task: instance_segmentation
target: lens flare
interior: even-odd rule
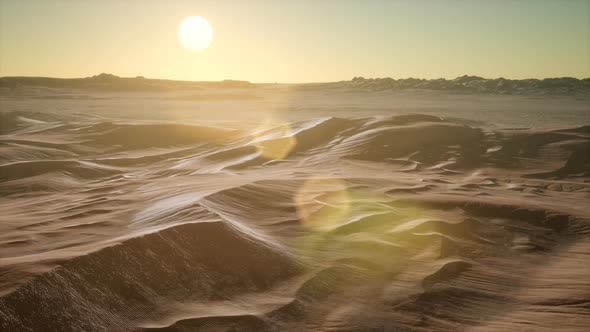
[[[296,137],[294,136],[289,124],[281,123],[268,119],[261,125],[254,135],[254,144],[261,155],[268,159],[284,159],[289,156],[289,155],[295,147],[297,143]]]
[[[346,183],[340,179],[330,178],[312,178],[305,181],[295,197],[295,201],[300,219],[304,225],[312,227],[332,226],[340,223],[350,211],[350,205],[349,194]]]

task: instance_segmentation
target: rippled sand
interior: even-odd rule
[[[0,137],[0,329],[7,331],[430,331],[584,330],[590,323],[590,209],[590,127],[560,119],[541,129],[508,129],[468,119],[422,114],[392,115],[379,109],[340,116],[325,101],[315,117],[290,115],[245,123],[249,115],[224,116],[223,121],[191,121],[142,119],[140,110],[124,118],[112,115],[123,111],[115,100],[109,113],[79,114],[71,110],[60,113],[57,101],[46,104],[53,112],[35,112],[43,103],[25,104],[6,99],[14,112],[3,111],[3,133]]]

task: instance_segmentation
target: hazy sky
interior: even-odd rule
[[[452,78],[465,74],[488,77],[535,78],[563,76],[590,77],[590,0],[470,1],[367,1],[240,0],[228,1],[169,0],[165,1],[107,1],[0,0],[0,76],[29,76],[84,77],[104,72],[125,76],[195,80],[243,79],[255,82],[307,82],[347,80],[355,76],[404,78],[409,77],[432,78]],[[181,19],[193,15],[203,16],[212,24],[214,33],[213,41],[208,49],[195,52],[182,47],[178,40],[177,29]]]

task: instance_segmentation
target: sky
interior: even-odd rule
[[[356,76],[406,78],[454,78],[466,74],[494,78],[501,77],[517,79],[571,76],[581,78],[590,77],[590,0],[453,1],[335,0],[257,0],[223,1],[174,0],[162,1],[140,0],[70,0],[0,0],[0,76],[86,77],[105,72],[127,77],[140,76],[184,80],[212,80],[237,79],[255,82],[319,82],[348,80]],[[195,51],[182,47],[177,34],[178,26],[185,17],[194,15],[205,17],[213,27],[213,40],[208,49]]]

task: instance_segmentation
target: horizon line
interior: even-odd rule
[[[146,77],[142,75],[132,76],[121,76],[111,73],[103,72],[98,74],[84,77],[69,77],[47,76],[36,76],[18,75],[0,76],[0,79],[11,78],[35,78],[58,79],[86,79],[96,77],[102,75],[110,75],[118,78],[131,79],[137,79],[141,78],[151,80],[158,80],[184,82],[212,82],[235,81],[247,82],[254,84],[314,84],[333,83],[351,81],[356,78],[369,79],[384,79],[389,78],[395,80],[403,80],[414,79],[430,81],[437,80],[445,80],[449,81],[464,77],[477,77],[486,80],[492,80],[501,79],[514,81],[535,80],[573,78],[579,80],[586,80],[590,79],[590,76],[585,77],[581,76],[558,76],[538,78],[534,77],[522,78],[509,78],[501,76],[499,77],[491,78],[475,75],[466,74],[458,76],[452,78],[448,77],[426,78],[413,77],[395,78],[391,76],[374,77],[354,76],[352,78],[346,79],[327,81],[286,82],[281,82],[277,81],[271,82],[257,82],[241,79],[228,78],[217,80],[193,80],[166,78]]]

